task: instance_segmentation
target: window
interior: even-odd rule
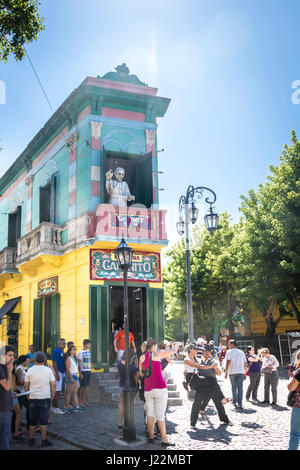
[[[21,234],[21,214],[22,210],[21,206],[18,206],[16,211],[14,213],[10,214],[9,213],[8,226],[8,247],[17,247],[17,239],[20,238]]]
[[[150,209],[153,202],[152,162],[152,153],[150,152],[144,155],[130,154],[121,152],[109,151],[103,147],[103,171],[104,169],[103,181],[105,181],[105,173],[111,169],[114,171],[117,167],[122,167],[125,171],[125,176],[124,181],[126,181],[129,187],[131,194],[135,196],[135,200],[132,204],[141,204]],[[105,203],[108,203],[109,198],[104,184],[104,191],[103,199]]]
[[[56,176],[52,174],[50,182],[46,185],[40,188],[40,223],[45,222],[50,222],[55,223],[56,219]]]

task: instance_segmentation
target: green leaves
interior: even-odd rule
[[[0,0],[0,60],[7,62],[9,56],[13,54],[16,60],[22,60],[25,54],[24,46],[29,43],[37,39],[38,33],[44,29],[43,22],[44,19],[39,16],[38,6],[40,5],[40,2],[33,0]]]
[[[244,321],[251,310],[261,311],[266,323],[266,334],[273,336],[283,316],[295,316],[300,325],[299,299],[300,294],[300,144],[294,131],[291,135],[291,146],[285,145],[281,155],[279,167],[270,166],[271,173],[264,184],[259,185],[257,191],[249,190],[248,196],[242,196],[240,209],[242,216],[239,223],[232,226],[230,216],[225,213],[220,216],[220,227],[212,237],[201,227],[196,227],[192,233],[195,248],[191,254],[191,270],[195,332],[212,336],[216,326],[226,324],[231,335],[236,322]],[[164,271],[163,277],[168,301],[166,309],[167,315],[166,329],[174,332],[174,324],[183,318],[186,325],[186,284],[185,247],[182,241],[169,251],[169,262]]]

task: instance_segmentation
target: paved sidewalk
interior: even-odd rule
[[[255,403],[244,400],[244,410],[239,410],[231,404],[226,405],[227,413],[234,426],[226,426],[220,422],[211,401],[207,409],[208,424],[204,424],[202,420],[198,419],[197,430],[190,430],[189,420],[192,403],[188,398],[182,386],[180,390],[184,399],[183,406],[169,407],[167,414],[167,432],[171,440],[176,443],[175,450],[286,450],[288,445],[291,408],[286,406],[287,388],[288,378],[280,378],[278,390],[278,405],[273,407]],[[122,439],[122,430],[118,429],[118,409],[94,404],[86,408],[85,412],[76,414],[52,416],[49,428],[49,439],[52,437],[57,439],[63,447],[73,446],[80,449],[107,450],[161,450],[160,440],[153,445],[147,443],[144,434],[143,409],[141,402],[135,406],[135,423],[138,437],[142,439],[139,444],[125,447],[115,440]],[[172,367],[172,376],[181,387],[183,366],[175,363]],[[221,377],[220,384],[225,396],[231,396],[230,382]],[[263,401],[263,377],[259,391],[259,399]],[[244,385],[244,395],[249,382],[248,377]]]

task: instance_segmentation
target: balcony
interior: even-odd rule
[[[109,204],[100,204],[96,209],[94,225],[94,232],[92,236],[103,239],[110,240],[114,240],[123,237],[130,241],[137,241],[145,243],[167,245],[166,220],[166,211],[157,209],[149,209],[142,207],[116,207]]]
[[[9,274],[18,273],[18,271],[15,264],[16,260],[17,248],[7,247],[0,252],[0,274],[9,273]]]
[[[42,254],[54,255],[58,255],[62,253],[61,236],[61,232],[63,231],[63,227],[54,224],[49,222],[42,222],[39,226],[21,238],[18,239],[17,244],[18,244],[17,251],[16,264],[17,266],[33,258]]]

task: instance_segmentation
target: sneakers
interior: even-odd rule
[[[43,440],[41,442],[41,447],[49,447],[53,445],[53,443],[47,439]]]
[[[64,414],[66,413],[62,410],[58,408],[53,408],[53,414],[58,414],[62,415],[60,414]]]
[[[63,408],[63,414],[71,414],[72,410],[71,408]]]
[[[79,406],[79,407],[74,408],[74,412],[77,413],[86,411],[83,409],[85,408],[83,408]]]

